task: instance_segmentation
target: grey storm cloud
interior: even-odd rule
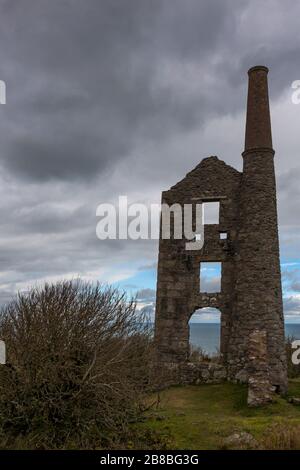
[[[247,2],[217,1],[172,1],[172,9],[168,0],[79,1],[43,0],[2,1],[0,41],[5,52],[2,61],[3,79],[7,81],[9,105],[6,110],[7,120],[1,155],[2,165],[17,178],[41,181],[52,179],[75,180],[92,178],[114,167],[122,159],[129,158],[137,140],[162,139],[168,134],[201,126],[210,117],[232,113],[243,107],[242,92],[247,67],[260,59],[283,67],[282,60],[297,63],[294,46],[290,44],[289,50],[279,51],[270,44],[237,52],[236,36],[239,30],[240,15],[247,6]],[[278,74],[273,82],[276,90],[283,88],[285,78],[283,72]]]
[[[291,285],[292,290],[296,292],[300,292],[300,281],[295,281],[297,282],[293,282]]]
[[[285,314],[291,316],[295,316],[300,314],[300,300],[299,298],[295,298],[291,296],[289,297],[283,298],[283,305]]]
[[[232,7],[234,2],[215,1],[209,2],[188,1],[184,4],[179,0],[172,1],[172,10],[168,1],[154,0],[147,1],[133,0],[88,1],[28,0],[24,2],[19,1],[2,2],[1,28],[0,39],[5,55],[2,61],[2,70],[8,87],[7,132],[12,137],[2,140],[1,164],[15,176],[40,181],[51,179],[71,180],[92,178],[117,164],[120,159],[128,158],[137,139],[158,139],[179,129],[189,129],[204,122],[207,116],[235,110],[238,105],[237,101],[228,100],[228,89],[242,85],[242,80],[239,73],[239,83],[230,83],[231,75],[226,65],[222,74],[223,59],[217,67],[210,63],[220,44],[230,38],[238,19],[231,12],[240,10],[241,6]],[[189,77],[203,82],[196,93],[189,93]],[[210,83],[209,74],[220,75],[222,87]],[[181,84],[176,83],[181,63],[187,68]],[[182,93],[176,92],[176,86],[182,86]],[[194,68],[199,68],[196,78]]]
[[[139,290],[136,294],[138,302],[147,302],[151,301],[154,302],[156,298],[156,293],[154,289],[147,288]]]
[[[201,292],[206,292],[210,293],[217,292],[220,290],[220,279],[217,277],[213,277],[201,276]]]
[[[40,0],[0,0],[1,79],[7,84],[7,104],[0,107],[0,259],[1,267],[0,298],[4,302],[17,290],[49,277],[54,279],[77,275],[111,282],[130,277],[156,268],[157,241],[98,240],[95,234],[97,205],[101,202],[115,202],[120,194],[127,194],[132,202],[160,202],[160,192],[178,181],[204,157],[214,153],[240,169],[245,112],[247,68],[258,63],[270,66],[270,92],[279,153],[277,159],[282,252],[284,257],[296,258],[300,246],[298,209],[300,168],[298,138],[289,139],[293,132],[298,135],[300,108],[282,100],[294,79],[300,79],[299,28],[300,5],[292,1],[222,0]]]
[[[289,291],[300,292],[300,270],[295,268],[295,269],[288,270],[284,270],[282,273],[282,278],[284,283],[287,287]]]

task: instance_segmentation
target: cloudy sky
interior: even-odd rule
[[[155,293],[157,241],[97,240],[96,235],[96,207],[103,202],[117,202],[119,195],[127,195],[130,202],[158,203],[162,191],[177,182],[204,157],[215,154],[241,171],[248,68],[259,63],[270,67],[269,79],[278,189],[281,254],[286,319],[291,322],[300,321],[300,244],[299,223],[300,179],[299,140],[300,105],[292,104],[292,82],[300,79],[300,3],[295,1],[167,0],[0,0],[0,77],[7,85],[7,105],[0,105],[0,292],[1,302],[5,303],[18,291],[47,280],[78,277],[114,283],[138,295],[141,307],[153,304]],[[214,273],[207,273],[208,282],[214,282]],[[213,318],[207,313],[206,320]]]

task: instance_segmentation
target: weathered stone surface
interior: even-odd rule
[[[226,448],[235,449],[254,449],[258,447],[258,444],[254,437],[249,433],[245,432],[241,431],[243,432],[237,432],[231,435],[224,439],[223,444]]]
[[[260,330],[256,329],[250,334],[249,339],[248,364],[248,405],[253,407],[267,404],[272,401],[275,388],[271,385],[270,378],[270,373],[268,360],[267,339],[267,332],[264,330]]]
[[[162,201],[171,205],[176,202],[182,206],[186,203],[194,204],[214,200],[220,203],[219,225],[206,225],[204,229],[204,247],[198,251],[186,251],[184,239],[160,240],[159,249],[155,335],[157,362],[171,365],[174,383],[191,383],[204,381],[217,380],[218,375],[226,374],[228,379],[234,381],[249,382],[249,400],[253,402],[259,390],[271,388],[285,393],[287,387],[287,376],[285,350],[277,218],[276,190],[268,96],[267,71],[266,67],[256,67],[249,70],[249,81],[245,149],[243,153],[243,173],[238,171],[214,156],[204,159],[182,180],[162,194]],[[220,350],[225,372],[213,372],[214,379],[206,366],[201,373],[189,364],[189,320],[194,311],[204,307],[215,307],[221,311],[221,331]],[[222,261],[221,292],[214,294],[200,293],[199,266],[204,261]],[[263,360],[258,360],[257,367],[249,352],[249,337],[256,330],[265,332]],[[227,232],[227,240],[220,240],[220,232]],[[260,357],[262,350],[255,353]]]
[[[194,384],[198,385],[204,383],[209,383],[216,384],[226,380],[227,374],[226,368],[222,364],[214,363],[195,363],[187,362],[181,364],[179,373],[180,379],[180,383],[185,384]]]
[[[295,405],[300,406],[300,398],[294,397],[290,397],[288,401],[290,402],[288,403],[291,403]]]

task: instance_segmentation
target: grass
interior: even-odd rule
[[[282,433],[285,434],[287,429],[294,429],[297,434],[300,427],[300,406],[296,406],[289,403],[286,398],[276,397],[275,402],[265,407],[256,409],[248,408],[246,404],[247,392],[247,387],[229,383],[222,384],[178,387],[173,387],[160,393],[159,402],[155,409],[150,410],[146,420],[138,426],[142,432],[146,430],[163,435],[166,448],[171,449],[221,449],[224,438],[236,432],[248,432],[260,443],[267,442],[272,447],[272,437],[275,429],[280,429],[281,435],[274,438],[274,445],[280,441]],[[289,395],[300,397],[300,379],[290,380]]]
[[[181,386],[169,388],[149,398],[149,404],[156,402],[154,406],[150,407],[143,420],[136,424],[132,424],[131,430],[128,435],[124,435],[123,444],[115,448],[130,449],[147,449],[215,450],[225,448],[224,443],[225,438],[237,432],[248,432],[257,440],[260,449],[300,449],[300,406],[296,406],[288,402],[288,396],[284,398],[277,396],[273,404],[263,407],[254,409],[246,406],[247,393],[247,386],[225,383],[217,385]],[[32,448],[29,437],[22,436],[11,442],[4,436],[0,436],[0,449],[25,449]],[[289,389],[289,396],[300,397],[300,378],[290,380]]]

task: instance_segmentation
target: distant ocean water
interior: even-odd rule
[[[199,346],[209,354],[215,354],[219,348],[220,328],[220,324],[212,323],[190,323],[190,342],[193,346],[198,347]],[[285,324],[285,332],[286,336],[294,337],[296,339],[300,339],[300,324]]]

